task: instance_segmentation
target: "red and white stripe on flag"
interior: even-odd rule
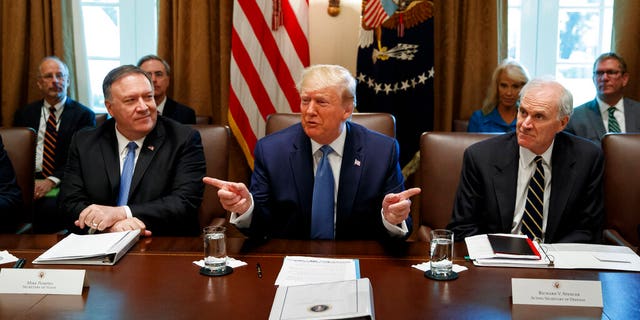
[[[251,168],[253,168],[253,150],[258,139],[264,135],[267,115],[277,112],[299,112],[299,95],[296,89],[296,84],[303,69],[309,65],[308,22],[308,0],[236,0],[234,3],[230,69],[229,124],[244,153]],[[282,25],[272,31],[273,8],[281,10]]]
[[[368,0],[364,5],[362,18],[364,26],[370,29],[376,28],[379,26],[389,17],[383,8],[381,0]]]

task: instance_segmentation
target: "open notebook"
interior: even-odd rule
[[[84,235],[71,234],[46,251],[32,262],[35,264],[75,264],[98,265],[114,265],[137,241],[141,230],[131,230],[129,231]]]

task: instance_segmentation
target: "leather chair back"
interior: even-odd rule
[[[493,134],[456,132],[424,132],[420,139],[420,178],[422,191],[420,195],[420,226],[417,231],[417,239],[423,241],[430,241],[429,233],[433,229],[445,228],[450,221],[456,192],[458,187],[462,166],[463,154],[466,148],[472,144],[497,135]]]
[[[17,220],[23,223],[31,222],[33,218],[32,216],[34,187],[35,161],[36,134],[33,129],[25,127],[15,127],[11,128],[0,128],[0,134],[2,138],[5,149],[16,173],[17,183],[21,189],[22,195],[24,216]]]
[[[353,113],[351,121],[364,126],[369,129],[391,137],[395,138],[395,118],[393,115],[386,113]],[[267,118],[266,127],[266,135],[284,129],[301,121],[301,117],[300,113],[276,113],[270,114]]]
[[[194,129],[198,130],[201,136],[205,156],[206,166],[206,176],[226,180],[228,179],[229,152],[230,144],[230,131],[229,127],[220,125],[191,125]],[[199,220],[201,227],[212,225],[223,225],[226,220],[226,211],[221,205],[217,193],[217,188],[205,184],[203,200],[199,210]]]
[[[210,116],[200,115],[196,115],[196,124],[201,125],[207,125],[212,124],[212,119]]]
[[[108,119],[108,113],[96,113],[95,116],[96,123],[96,127],[101,125],[103,123]]]
[[[606,134],[601,141],[605,157],[604,186],[606,217],[604,240],[610,243],[635,247],[640,246],[639,232],[640,224],[640,161],[640,134]]]

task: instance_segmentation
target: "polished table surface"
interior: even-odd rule
[[[427,261],[427,243],[383,244],[371,241],[307,241],[275,240],[258,244],[239,238],[228,238],[228,252],[231,257],[247,262],[247,266],[236,268],[232,274],[222,277],[208,277],[200,275],[193,261],[202,259],[202,240],[198,238],[142,238],[115,266],[34,265],[29,263],[60,238],[54,235],[0,235],[0,248],[29,261],[25,268],[58,269],[85,269],[91,286],[84,288],[82,296],[0,294],[0,319],[22,318],[73,319],[133,319],[166,318],[189,319],[201,318],[230,319],[264,319],[268,317],[276,289],[274,283],[286,255],[301,255],[359,259],[362,278],[367,276],[372,282],[376,319],[462,319],[557,318],[580,315],[584,308],[514,307],[511,302],[511,278],[522,278],[588,280],[601,280],[603,289],[604,309],[595,313],[596,318],[611,319],[640,319],[640,273],[587,270],[562,270],[476,267],[463,259],[456,259],[455,263],[468,267],[457,280],[445,282],[434,281],[424,277],[422,272],[410,266]],[[456,255],[461,257],[467,253],[463,243],[457,243]],[[262,265],[263,277],[257,278],[255,263]],[[585,315],[594,316],[592,308]]]

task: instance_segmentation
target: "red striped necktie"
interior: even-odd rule
[[[42,172],[45,177],[52,175],[55,168],[55,153],[57,141],[57,136],[58,134],[56,124],[57,124],[55,112],[56,110],[53,106],[49,108],[49,116],[47,120],[44,140],[44,144],[42,166]]]

